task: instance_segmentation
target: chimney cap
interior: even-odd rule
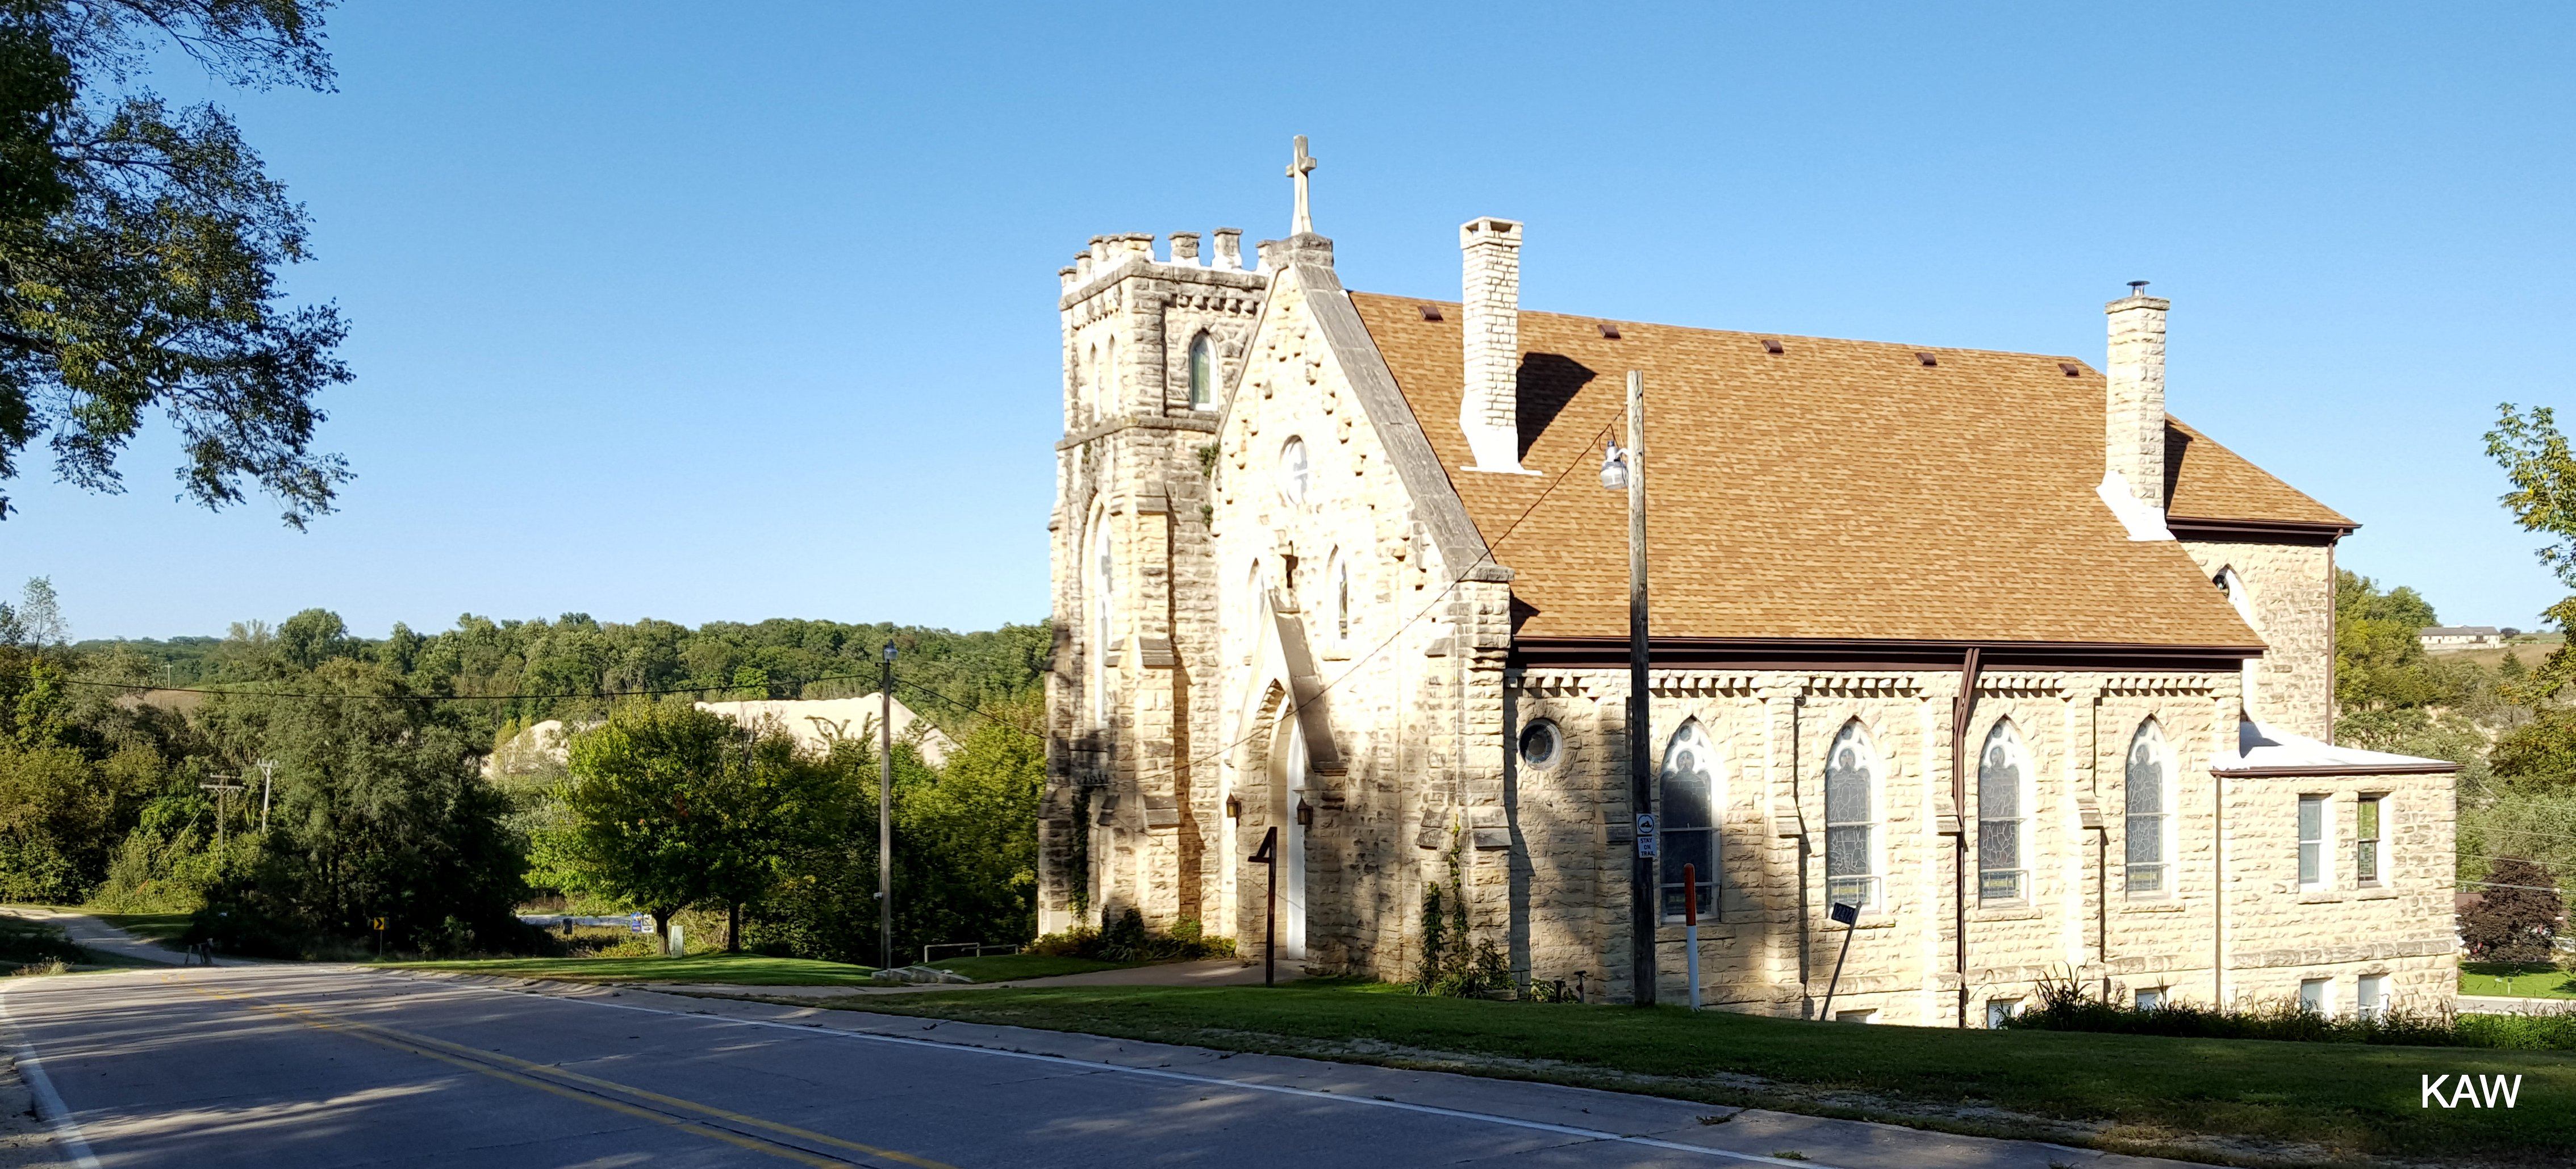
[[[2127,282],[2133,296],[2144,296],[2144,289],[2151,283],[2146,280],[2132,280]]]

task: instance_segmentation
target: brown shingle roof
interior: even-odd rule
[[[1420,300],[1354,293],[1357,309],[1496,558],[1512,568],[1523,637],[1626,636],[1625,498],[1598,484],[1603,439],[1624,440],[1624,371],[1646,375],[1655,632],[1660,636],[2249,646],[2261,644],[2175,542],[2132,542],[2093,490],[2102,478],[2104,386],[2087,365],[2070,377],[2058,357],[1779,336],[1783,353],[1767,354],[1763,335],[1616,321],[1615,341],[1592,318],[1522,312],[1521,425],[1527,476],[1462,471],[1471,455],[1456,423],[1463,366],[1457,306],[1442,303],[1444,321],[1424,321]],[[2211,449],[2195,442],[2185,470]]]
[[[2354,527],[2354,522],[2259,468],[2179,420],[2167,418],[2168,513],[2174,517],[2274,521]]]

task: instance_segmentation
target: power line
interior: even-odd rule
[[[1362,667],[1398,641],[1405,633],[1444,604],[1476,568],[1493,562],[1494,550],[1508,540],[1521,524],[1543,504],[1572,472],[1584,464],[1578,456],[1488,545],[1477,559],[1455,573],[1441,592],[1375,646],[1353,660],[1349,667],[1315,692],[1319,699],[1359,673]],[[1206,753],[1174,764],[1147,778],[1161,779],[1175,776],[1183,769],[1214,761],[1268,732],[1263,727]],[[1624,406],[1585,444],[1584,450],[1602,442],[1626,415]]]

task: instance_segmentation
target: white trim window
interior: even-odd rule
[[[1695,719],[1686,722],[1669,740],[1660,772],[1657,825],[1661,914],[1667,921],[1685,918],[1684,865],[1693,866],[1700,916],[1713,915],[1717,902],[1719,848],[1717,811],[1721,808],[1717,755],[1702,725]]]
[[[2148,718],[2134,733],[2125,764],[2125,889],[2130,895],[2168,894],[2172,794],[2169,789],[2173,771],[2170,751],[2154,718]]]
[[[2031,806],[2034,769],[2022,741],[2008,718],[1995,723],[1981,750],[1978,777],[1978,834],[1979,900],[2007,903],[2029,897],[2026,830]]]
[[[2299,985],[2297,1004],[2301,1012],[2318,1016],[2327,1016],[2333,1012],[2332,991],[2332,980],[2323,978],[2303,979]]]
[[[2328,801],[2326,796],[2310,794],[2298,796],[2297,815],[2297,848],[2298,884],[2302,890],[2324,889],[2330,879],[2327,867],[2325,841]]]
[[[1827,897],[1829,903],[1851,904],[1866,911],[1878,907],[1880,881],[1876,865],[1878,794],[1881,765],[1865,731],[1856,719],[1844,724],[1827,751],[1824,777]]]
[[[1202,329],[1194,338],[1188,349],[1187,380],[1189,406],[1195,409],[1212,409],[1214,404],[1213,400],[1216,372],[1212,341],[1208,332]]]
[[[2384,837],[2386,828],[2385,799],[2382,795],[2373,794],[2360,796],[2356,803],[2356,825],[2353,879],[2357,885],[2378,885],[2386,882]]]
[[[2386,988],[2386,976],[2381,974],[2360,975],[2356,981],[2355,1013],[2357,1017],[2364,1019],[2376,1019],[2384,1017],[2389,1007]]]

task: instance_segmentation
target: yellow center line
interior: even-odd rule
[[[237,993],[189,986],[194,994],[231,1001],[323,1030],[333,1031],[567,1098],[581,1100],[624,1114],[691,1131],[736,1145],[824,1169],[848,1164],[842,1159],[825,1157],[707,1123],[600,1097],[596,1092],[612,1092],[670,1108],[807,1142],[925,1169],[959,1169],[946,1163],[857,1142],[490,1051],[481,1050],[385,1026],[363,1023],[307,1008],[265,1001]]]

